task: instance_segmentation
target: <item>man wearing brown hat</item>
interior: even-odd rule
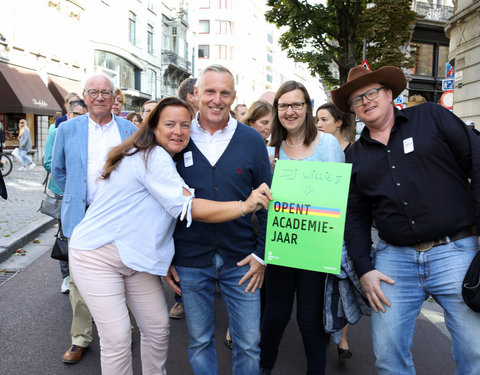
[[[372,309],[372,335],[378,374],[415,374],[411,352],[416,320],[424,300],[431,296],[443,307],[447,326],[452,336],[453,358],[457,365],[457,374],[480,374],[480,315],[469,309],[463,301],[461,291],[464,275],[479,247],[476,233],[480,233],[480,142],[458,117],[438,104],[426,103],[401,111],[393,106],[393,101],[406,87],[405,76],[400,69],[388,66],[373,72],[360,65],[350,70],[347,83],[331,93],[334,104],[344,112],[352,112],[366,125],[359,139],[349,150],[346,159],[353,164],[346,224],[345,241]],[[373,219],[377,223],[380,240],[371,258],[371,227]]]

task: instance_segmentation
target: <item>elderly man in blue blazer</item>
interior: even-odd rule
[[[111,79],[105,75],[96,73],[87,79],[84,87],[83,96],[88,109],[88,113],[62,123],[57,130],[52,159],[52,177],[64,194],[62,203],[61,218],[63,232],[66,237],[70,238],[75,227],[83,218],[88,207],[93,201],[96,191],[98,178],[105,162],[108,151],[122,142],[135,132],[137,128],[130,122],[113,115],[112,108],[116,87]],[[90,313],[71,276],[70,287],[70,299],[73,313],[71,330],[72,344],[63,356],[63,362],[71,364],[76,363],[81,359],[85,350],[89,345],[92,339],[92,326]]]

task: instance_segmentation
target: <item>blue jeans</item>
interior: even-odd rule
[[[391,304],[391,308],[386,308],[386,313],[372,311],[372,336],[378,374],[410,375],[415,373],[411,351],[416,321],[424,301],[431,295],[442,307],[444,311],[446,325],[452,337],[452,354],[457,367],[457,375],[480,375],[480,314],[474,312],[467,307],[462,299],[461,288],[464,276],[474,256],[479,249],[477,237],[472,236],[441,246],[435,247],[426,252],[417,252],[414,248],[393,246],[380,240],[375,256],[375,269],[396,280],[394,285],[382,283],[382,290]]]
[[[28,157],[27,152],[27,150],[23,149],[20,150],[20,154],[22,161],[22,166],[24,167],[28,164],[32,163],[32,160]]]
[[[217,253],[212,260],[212,265],[202,268],[195,268],[176,266],[177,271],[180,278],[180,285],[182,292],[182,298],[190,341],[188,352],[191,366],[195,375],[217,375],[218,369],[214,337],[215,319],[215,293],[217,283],[227,310],[230,332],[234,344],[233,349],[232,366],[234,375],[259,375],[259,358],[260,298],[260,291],[245,293],[245,284],[239,287],[238,282],[248,270],[249,266],[225,268],[223,260]]]

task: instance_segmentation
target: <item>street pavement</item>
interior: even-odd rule
[[[42,165],[38,165],[33,169],[28,169],[25,171],[18,171],[22,164],[14,159],[12,172],[4,178],[8,194],[8,199],[4,200],[0,197],[0,261],[3,260],[27,242],[34,239],[34,237],[51,226],[56,221],[38,211],[43,195],[43,182],[46,176],[46,172]]]
[[[60,293],[61,277],[58,262],[50,258],[49,254],[57,228],[49,218],[37,212],[43,193],[43,180],[46,174],[41,166],[22,172],[15,170],[20,166],[16,163],[14,172],[6,178],[9,200],[0,200],[0,248],[9,249],[0,261],[0,375],[25,375],[30,374],[49,375],[100,374],[98,337],[95,333],[93,342],[81,362],[75,365],[62,364],[61,357],[70,344],[69,332],[71,317],[71,310],[68,296]],[[413,352],[417,375],[442,374],[455,374],[455,367],[450,354],[451,341],[443,321],[443,315],[436,303],[427,301],[418,320]],[[376,373],[370,335],[370,318],[363,318],[349,329],[349,341],[354,357],[345,363],[338,363],[335,344],[328,344],[326,374],[370,375]],[[273,374],[278,375],[306,374],[306,364],[301,337],[295,319],[296,313],[294,308],[291,320],[285,332],[279,351],[278,359]],[[188,338],[184,319],[171,321],[170,343],[167,370],[170,375],[192,374],[188,361]],[[218,294],[216,300],[216,326],[215,333],[219,363],[219,375],[231,374],[231,351],[223,343],[227,324],[225,308]],[[139,329],[135,329],[132,347],[134,362],[134,374],[141,374]],[[174,302],[172,291],[165,285],[165,292],[168,304],[172,306]],[[16,255],[17,245],[25,250],[25,255]]]

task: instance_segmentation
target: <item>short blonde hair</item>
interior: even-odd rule
[[[115,93],[114,98],[119,95],[122,97],[122,104],[125,104],[125,96],[122,90],[118,88],[115,91]]]

